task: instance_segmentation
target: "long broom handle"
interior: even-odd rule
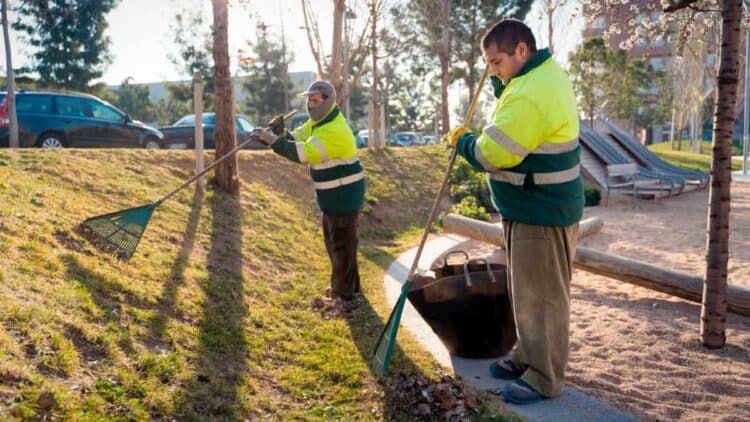
[[[252,141],[254,140],[250,138],[240,144],[223,156],[213,161],[209,166],[186,181],[180,186],[174,189],[163,197],[155,202],[157,204],[165,201],[182,189],[189,185],[208,172],[217,165],[234,154],[236,152]],[[284,121],[290,118],[297,113],[296,108],[284,116]]]
[[[436,218],[439,206],[440,199],[445,191],[451,172],[457,156],[456,148],[452,148],[451,155],[440,188],[433,204],[432,209],[414,259],[410,270],[407,276],[407,282],[411,279],[416,269],[428,236]],[[485,70],[480,80],[479,85],[463,123],[463,127],[468,129],[481,93],[485,81],[489,71],[489,64]]]

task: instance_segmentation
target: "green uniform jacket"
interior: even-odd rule
[[[363,168],[358,158],[355,137],[338,107],[334,105],[329,113],[319,123],[309,120],[290,134],[291,140],[280,136],[271,146],[275,152],[295,162],[308,163],[319,207],[325,214],[343,214],[355,211],[363,205],[365,190],[365,176]]]
[[[476,169],[487,172],[494,205],[503,218],[528,224],[552,226],[567,226],[580,221],[584,206],[583,183],[580,172],[579,120],[575,97],[568,75],[552,58],[547,49],[542,49],[505,85],[493,75],[492,80],[497,100],[493,114],[492,124],[485,127],[480,135],[469,132],[459,138],[455,149]]]

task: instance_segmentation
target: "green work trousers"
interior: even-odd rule
[[[568,358],[569,346],[570,284],[578,233],[578,224],[562,227],[533,225],[504,220],[503,225],[506,243],[508,275],[508,287],[516,325],[517,342],[510,354],[511,359],[516,367],[524,371],[521,378],[546,397],[553,397],[562,393],[564,382],[564,373]]]

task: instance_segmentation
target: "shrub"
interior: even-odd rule
[[[595,187],[588,185],[584,185],[585,206],[595,206],[599,205],[601,198],[601,192]]]
[[[453,206],[450,212],[467,217],[489,222],[489,214],[484,207],[480,205],[476,198],[472,196],[467,196],[459,203]]]
[[[449,187],[451,199],[456,203],[460,203],[465,197],[472,197],[478,200],[479,205],[483,206],[487,210],[492,210],[493,208],[485,174],[474,170],[466,161],[462,160],[458,164],[456,169],[452,174]]]

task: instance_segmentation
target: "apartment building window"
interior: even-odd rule
[[[594,21],[592,27],[595,29],[604,29],[606,26],[607,20],[605,16],[598,16]]]
[[[715,54],[711,53],[708,53],[706,57],[706,64],[711,66],[715,65],[716,59],[716,58]]]

